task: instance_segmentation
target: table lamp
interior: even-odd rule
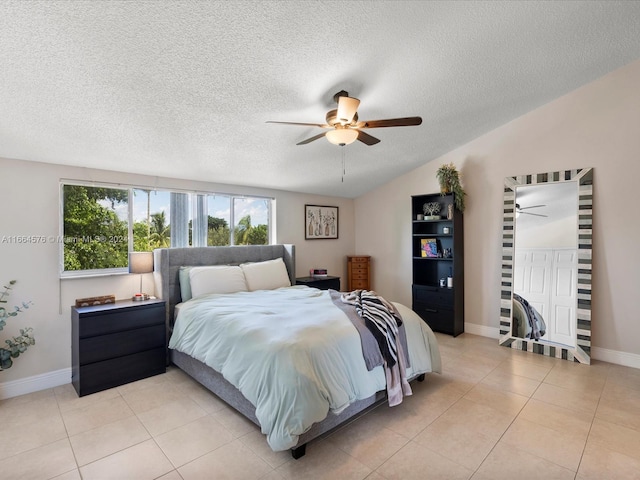
[[[132,300],[136,301],[149,300],[149,295],[145,293],[142,293],[142,274],[153,272],[153,252],[129,252],[129,273],[140,274],[140,287],[139,292],[133,295]]]

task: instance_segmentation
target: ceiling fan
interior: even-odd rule
[[[526,207],[521,207],[517,202],[516,204],[516,216],[519,216],[520,214],[524,214],[542,217],[549,217],[546,215],[523,211],[529,209],[542,207],[546,207],[546,205],[537,205]]]
[[[326,123],[308,123],[267,121],[266,123],[306,126],[315,126],[329,130],[302,141],[296,145],[304,145],[323,137],[326,137],[329,142],[342,146],[350,144],[357,140],[369,146],[377,144],[380,140],[364,132],[363,129],[408,126],[416,126],[422,123],[422,117],[409,117],[367,121],[358,121],[357,109],[360,103],[359,99],[348,96],[348,92],[342,90],[334,95],[334,99],[339,107],[326,113]]]

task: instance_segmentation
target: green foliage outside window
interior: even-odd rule
[[[64,271],[116,268],[128,266],[128,222],[119,218],[114,210],[117,206],[126,205],[128,201],[128,190],[100,188],[73,185],[64,185]]]
[[[267,225],[262,224],[255,226],[251,226],[251,218],[249,214],[240,219],[234,231],[234,241],[236,245],[264,245],[268,244],[268,232]]]
[[[171,247],[171,229],[165,210],[151,212],[150,196],[151,190],[108,188],[78,185],[63,185],[64,233],[64,271],[75,271],[126,268],[128,264],[128,251],[151,251],[156,248],[164,248]],[[251,225],[251,215],[244,215],[233,229],[234,245],[266,245],[269,240],[269,230],[267,224]],[[227,220],[209,215],[207,229],[207,246],[230,246],[232,231]],[[128,220],[119,217],[129,218],[129,201],[146,201],[146,214],[139,220],[132,222],[133,246],[129,248]],[[189,240],[192,245],[192,222],[189,220]]]
[[[207,243],[208,246],[228,246],[230,243],[230,229],[227,221],[221,218],[208,216]]]

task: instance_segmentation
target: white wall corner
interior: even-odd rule
[[[0,383],[0,400],[6,399],[43,390],[71,383],[71,367],[63,369],[29,377],[12,381]]]

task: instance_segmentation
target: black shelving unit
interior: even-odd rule
[[[413,310],[421,316],[434,331],[450,334],[456,336],[464,332],[464,265],[463,214],[454,208],[454,194],[443,195],[436,193],[412,196],[412,258],[413,267],[412,292]],[[423,204],[432,202],[439,203],[441,207],[436,219],[418,219],[420,215],[426,216],[423,210]],[[425,256],[423,245],[428,240],[435,241],[438,257]],[[448,286],[447,278],[452,276],[452,286]],[[451,209],[452,213],[449,219],[448,214]],[[444,285],[440,282],[444,279]]]

